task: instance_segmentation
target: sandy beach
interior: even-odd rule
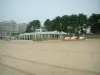
[[[0,75],[100,75],[100,39],[88,39],[90,40],[80,41],[66,41],[56,40],[40,41],[24,40],[19,40],[5,41],[1,41],[0,39]]]

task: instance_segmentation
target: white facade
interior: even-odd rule
[[[68,34],[64,32],[60,32],[54,31],[53,32],[51,31],[49,32],[41,32],[27,33],[21,34],[19,35],[19,39],[26,40],[30,40],[43,39],[41,40],[46,39],[57,39],[61,37],[62,36],[66,35]]]
[[[17,26],[16,22],[12,21],[3,21],[5,22],[0,22],[0,34],[3,34],[10,33],[8,34],[17,33]]]
[[[18,23],[18,33],[25,33],[26,31],[26,29],[28,24],[24,23],[20,23],[19,25]]]

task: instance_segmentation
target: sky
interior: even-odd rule
[[[100,14],[100,0],[0,0],[0,21],[8,21],[13,20],[19,23],[25,23],[23,22],[27,23],[33,20],[40,20],[42,23],[43,25],[43,22],[47,19],[51,19],[51,20],[57,16],[69,15],[74,14],[83,13],[88,15],[89,16],[93,13],[95,13]]]

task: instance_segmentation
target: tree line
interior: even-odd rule
[[[44,26],[42,28],[44,28],[48,30],[48,31],[52,31],[56,30],[61,32],[62,31],[69,33],[75,33],[80,32],[86,34],[87,30],[87,28],[90,28],[91,33],[96,34],[96,33],[100,33],[100,14],[93,14],[90,16],[88,18],[86,14],[71,14],[73,15],[68,15],[58,16],[53,19],[54,20],[46,19],[45,23],[44,21]],[[41,26],[41,24],[39,20],[34,20],[30,22],[29,23],[29,24],[26,29],[26,32],[34,32],[36,28],[37,29],[42,27]]]

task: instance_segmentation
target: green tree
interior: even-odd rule
[[[78,16],[78,20],[79,32],[80,30],[81,34],[85,34],[85,37],[87,32],[88,31],[86,31],[88,27],[88,20],[87,15],[83,14],[79,14]]]
[[[48,18],[44,23],[45,28],[49,31],[52,30],[51,27],[51,22]]]
[[[78,28],[78,16],[75,14],[73,14],[69,16],[69,25],[71,28],[71,33],[75,33]]]
[[[56,18],[51,21],[51,26],[52,24],[51,29],[53,30],[62,31],[62,25],[61,18],[62,17],[58,16]]]
[[[46,20],[44,24],[46,29],[50,31],[52,30],[63,31],[69,33],[75,33],[81,31],[81,33],[86,33],[86,29],[88,28],[87,19],[87,15],[83,14],[77,14],[79,15],[73,14],[71,15],[67,15],[61,16],[63,17],[58,16],[52,20],[51,21],[48,19]]]
[[[91,28],[91,32],[95,34],[98,33],[100,33],[100,14],[93,14],[89,17],[88,21],[89,23],[89,25]]]
[[[69,16],[67,15],[65,15],[61,17],[62,30],[62,31],[67,32],[69,32],[69,28],[68,30],[69,24]]]
[[[37,29],[41,27],[40,21],[38,20],[34,20],[30,22],[29,23],[29,24],[26,29],[26,32],[35,32],[35,29]]]

